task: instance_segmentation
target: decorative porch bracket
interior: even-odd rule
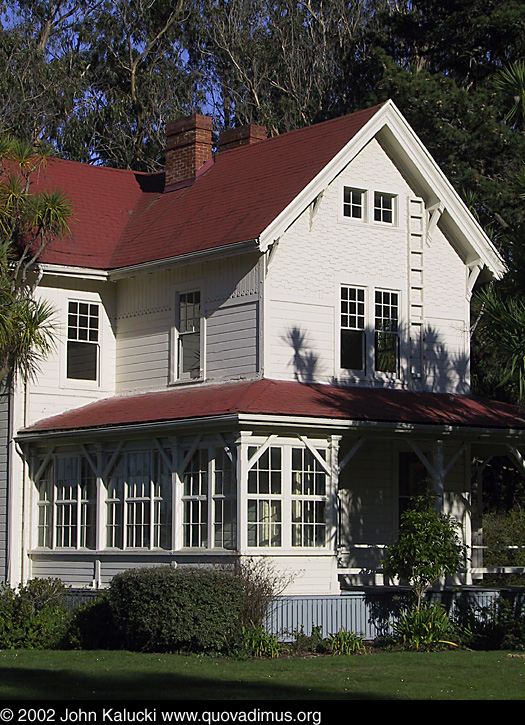
[[[426,242],[427,246],[430,246],[431,239],[434,231],[441,216],[444,210],[444,205],[440,200],[439,202],[427,208],[428,213],[429,211],[429,220],[427,230],[426,238]]]
[[[435,441],[434,465],[431,463],[417,444],[413,441],[409,439],[409,444],[431,476],[434,486],[434,490],[439,499],[438,504],[439,509],[442,510],[444,502],[444,483],[446,477],[456,462],[466,449],[466,444],[462,443],[458,449],[452,456],[446,466],[444,459],[444,444],[442,440]]]

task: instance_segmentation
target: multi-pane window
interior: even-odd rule
[[[323,547],[326,542],[326,473],[320,462],[308,448],[292,448],[292,546],[309,547]],[[317,452],[324,460],[326,451],[321,450]]]
[[[394,215],[395,195],[379,192],[374,192],[374,221],[378,221],[391,224],[394,224]]]
[[[193,455],[185,470],[183,477],[183,493],[182,497],[183,511],[183,547],[208,547],[208,449],[197,449]]]
[[[100,317],[98,304],[78,301],[69,301],[68,308],[67,349],[66,374],[69,379],[93,381],[98,380],[99,360],[99,349]]]
[[[282,452],[280,447],[268,447],[257,460],[248,472],[248,545],[256,547],[278,547],[282,545]],[[257,451],[257,447],[249,447],[247,457],[251,458]]]
[[[398,350],[399,346],[398,329],[399,307],[399,294],[395,292],[382,290],[376,290],[375,295],[375,370],[381,372],[395,373],[398,369]]]
[[[361,190],[355,189],[348,187],[343,187],[343,216],[356,219],[364,219],[364,205],[365,193]]]
[[[341,367],[345,369],[364,370],[365,348],[365,290],[361,288],[343,286],[341,289],[340,312],[341,336]]]
[[[368,310],[365,290],[357,287],[342,286],[340,302],[340,368],[363,373],[370,366],[377,372],[399,373],[399,292],[375,289],[373,310]],[[373,363],[368,351],[373,349]],[[367,362],[370,357],[370,361],[367,367]]]
[[[179,294],[178,315],[178,348],[177,352],[178,362],[178,379],[192,379],[201,377],[201,304],[199,291],[192,291]]]
[[[203,447],[194,452],[182,475],[182,532],[182,546],[193,548],[214,548],[234,549],[237,545],[237,511],[236,480],[232,462],[225,449],[217,447],[213,448]]]
[[[236,481],[232,461],[224,449],[216,448],[214,462],[214,489],[213,494],[214,516],[214,546],[220,548],[235,549],[237,544],[237,532],[236,528],[237,512]]]
[[[71,456],[69,457],[58,457],[50,462],[38,483],[38,546],[53,548],[95,548],[96,485],[94,474],[84,457]]]
[[[107,484],[106,507],[106,545],[111,548],[171,548],[171,475],[161,455],[156,451],[129,451],[122,455],[112,471]]]

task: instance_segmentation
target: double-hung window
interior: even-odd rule
[[[318,460],[308,448],[292,448],[292,546],[305,547],[324,547],[326,542],[326,472]],[[319,451],[320,457],[325,458],[325,451]]]
[[[202,374],[201,347],[201,300],[200,291],[192,291],[188,292],[181,292],[178,297],[177,362],[177,379],[182,380],[188,380],[200,378]]]
[[[399,312],[399,296],[397,292],[381,290],[375,290],[375,338],[374,342],[375,360],[375,370],[379,372],[398,373],[399,350],[398,324]]]
[[[234,549],[237,545],[237,508],[236,483],[233,464],[225,449],[218,447],[205,447],[196,449],[182,473],[182,546],[189,548],[209,548]]]
[[[348,286],[341,286],[340,299],[340,368],[358,373],[366,373],[371,367],[375,372],[399,374],[399,293],[395,291],[377,289],[373,291],[374,304],[372,308],[368,305],[368,293],[364,288]]]
[[[365,366],[365,324],[366,320],[365,309],[365,290],[362,288],[342,286],[341,290],[340,311],[341,335],[340,334],[341,368],[364,372]]]
[[[282,451],[280,447],[269,447],[253,465],[248,474],[248,545],[255,547],[280,547],[282,543],[282,527],[283,523],[282,514],[283,507],[282,494]],[[247,457],[251,458],[256,452],[257,448],[249,447]]]
[[[67,349],[66,374],[68,379],[90,381],[97,381],[99,376],[100,308],[98,304],[82,301],[68,301]]]
[[[56,457],[49,464],[37,483],[38,493],[37,505],[38,513],[38,547],[86,549],[95,549],[96,484],[94,475],[85,458],[77,456]]]
[[[128,549],[126,548],[171,549],[171,475],[159,451],[144,450],[142,451],[128,451],[121,455],[112,471],[107,484],[106,507],[106,545],[111,548]]]

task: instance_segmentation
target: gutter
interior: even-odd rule
[[[380,436],[386,433],[402,435],[415,434],[433,436],[451,436],[459,434],[472,439],[501,439],[506,441],[510,438],[525,439],[525,429],[496,428],[439,424],[413,424],[409,423],[310,417],[299,417],[292,414],[283,415],[231,413],[227,414],[175,420],[166,420],[143,423],[128,423],[63,430],[57,430],[26,432],[20,431],[14,439],[21,444],[38,441],[62,439],[73,440],[88,436],[103,437],[126,434],[152,434],[167,428],[195,428],[225,426],[272,426],[284,429],[321,429],[338,430],[342,432],[366,432]]]

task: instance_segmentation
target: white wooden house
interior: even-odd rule
[[[466,544],[479,543],[479,489],[473,464],[502,451],[520,462],[525,443],[525,420],[510,406],[469,396],[469,303],[475,283],[502,275],[505,267],[494,247],[392,102],[266,140],[265,130],[253,125],[223,133],[213,154],[211,119],[200,115],[167,124],[166,173],[144,174],[53,160],[37,183],[65,191],[74,207],[70,235],[47,248],[38,292],[56,306],[57,350],[43,364],[38,381],[15,389],[5,416],[10,441],[1,500],[8,516],[0,521],[6,543],[6,580],[13,585],[33,577],[57,576],[75,588],[104,587],[116,572],[132,567],[165,563],[176,565],[226,562],[237,556],[269,557],[276,568],[290,576],[290,594],[338,594],[343,588],[384,583],[379,570],[384,546],[395,540],[400,511],[419,486],[430,480],[444,509],[459,518]],[[474,559],[460,581],[469,584],[480,572]]]

